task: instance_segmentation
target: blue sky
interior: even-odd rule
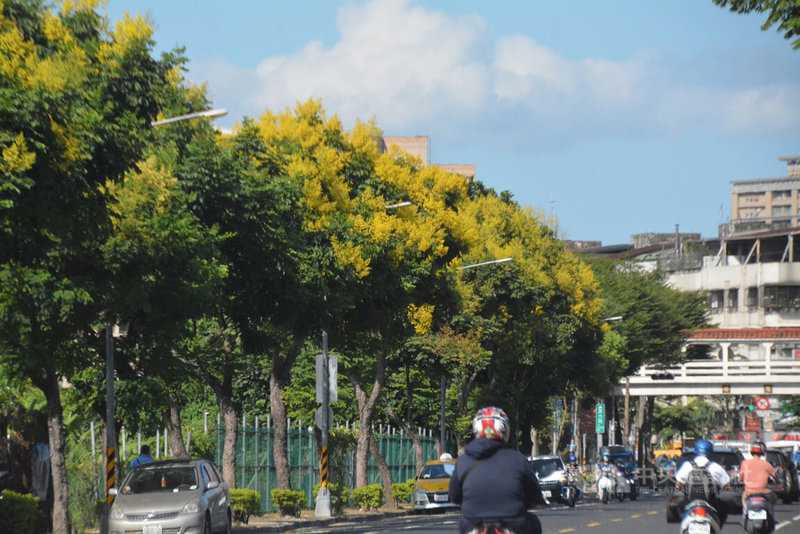
[[[206,82],[215,107],[230,111],[216,123],[228,128],[245,116],[257,117],[266,109],[281,111],[311,97],[320,99],[329,115],[337,114],[349,130],[355,119],[374,120],[386,135],[429,135],[433,164],[471,163],[477,165],[477,178],[497,191],[509,190],[518,202],[556,216],[559,234],[566,239],[599,240],[606,244],[629,243],[631,233],[683,231],[716,237],[718,225],[730,217],[730,181],[786,176],[786,164],[777,158],[800,154],[800,54],[773,28],[762,32],[763,15],[735,15],[705,0],[574,0],[566,3],[540,0],[390,0],[356,1],[310,0],[110,0],[106,12],[115,21],[125,12],[149,14],[156,27],[157,51],[183,46],[190,61],[187,78],[195,83]]]

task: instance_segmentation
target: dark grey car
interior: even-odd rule
[[[144,534],[192,534],[231,533],[232,515],[229,489],[213,463],[199,459],[158,461],[140,465],[131,471],[124,479],[119,489],[112,489],[111,494],[116,496],[109,513],[109,534],[122,534],[133,532]]]

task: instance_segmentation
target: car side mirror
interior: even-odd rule
[[[211,481],[207,483],[206,488],[208,490],[217,488],[221,484],[217,481]]]

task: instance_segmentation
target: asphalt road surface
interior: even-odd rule
[[[604,505],[596,501],[580,502],[572,509],[557,505],[550,508],[535,509],[543,526],[543,534],[678,534],[680,524],[667,524],[665,517],[665,497],[661,495],[645,495],[634,501],[614,502]],[[345,532],[366,534],[375,533],[458,534],[458,514],[454,512],[407,516],[359,524],[335,524],[324,527],[302,529],[295,531],[303,534]],[[775,508],[777,523],[776,534],[800,534],[800,502],[789,505],[778,504]],[[734,534],[745,533],[740,523],[741,515],[729,515],[721,532]]]

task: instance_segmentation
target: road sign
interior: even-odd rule
[[[319,406],[315,413],[315,421],[316,425],[319,429],[324,431],[326,428],[326,421],[324,420],[325,414],[323,406]],[[327,407],[328,416],[327,425],[329,429],[333,421],[333,412],[331,407]]]
[[[769,400],[765,397],[760,397],[756,400],[755,405],[756,409],[761,410],[767,410],[771,407],[770,406]]]
[[[338,355],[334,354],[328,354],[328,374],[329,394],[328,402],[333,403],[337,402],[338,396],[337,386],[338,374]],[[323,382],[323,363],[324,355],[319,353],[316,357],[316,402],[323,403],[323,392],[322,388]]]
[[[600,434],[605,432],[605,404],[599,403],[596,407],[596,433]]]

